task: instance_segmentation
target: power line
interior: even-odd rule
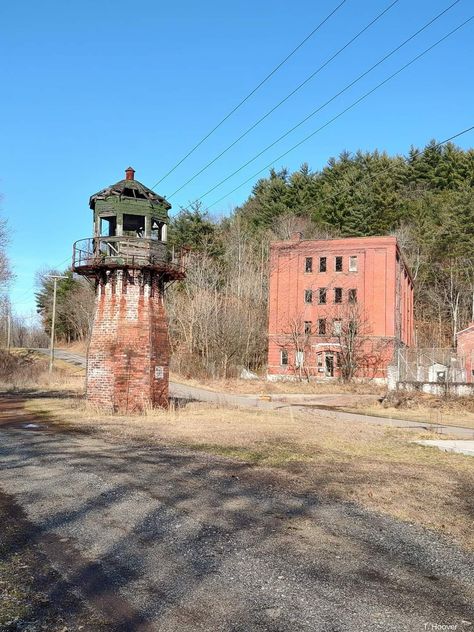
[[[464,26],[469,22],[474,19],[474,14],[472,16],[422,52],[392,74],[363,95],[342,111],[316,130],[304,138],[267,165],[255,173],[249,178],[211,204],[206,208],[211,208],[236,191],[242,186],[255,178],[261,173],[272,166],[275,162],[288,154],[327,127],[332,123],[361,102],[374,92],[380,88],[402,72],[438,45]]]
[[[259,157],[294,131],[314,116],[329,104],[357,83],[394,54],[411,41],[453,7],[461,1],[455,0],[455,1],[429,21],[409,37],[370,67],[324,103],[313,111],[278,138],[229,175],[223,179],[202,195],[197,198],[201,200],[245,168]],[[470,17],[468,20],[449,33],[414,59],[372,90],[355,102],[348,108],[332,119],[307,138],[309,138],[331,123],[334,120],[356,105],[359,101],[363,99],[403,70],[440,43],[472,19]],[[301,144],[300,142],[277,159],[285,155]],[[271,165],[276,161],[272,161]]]
[[[198,177],[232,148],[288,100],[317,75],[354,42],[396,4],[400,1],[395,0],[373,19],[361,30],[340,48],[294,89],[260,118],[250,127],[219,154],[209,162],[201,169],[190,178],[166,199],[170,199]],[[455,0],[458,2],[461,0]]]
[[[150,188],[154,189],[173,172],[190,156],[226,121],[243,105],[283,66],[309,39],[343,6],[347,0],[343,0],[303,39],[303,40],[254,88],[213,128],[181,159],[159,180]]]
[[[327,127],[377,90],[414,63],[471,21],[474,19],[474,14],[466,20],[425,50],[366,93],[360,97],[350,105],[313,132],[304,138],[282,154],[225,195],[220,198],[206,208],[210,208],[218,203],[236,191],[242,186],[257,177],[263,171],[269,168],[276,162],[301,145],[318,133]]]

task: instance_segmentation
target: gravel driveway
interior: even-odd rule
[[[289,476],[200,453],[119,443],[84,434],[24,428],[31,419],[21,417],[21,407],[8,413],[10,423],[0,428],[0,489],[15,498],[35,530],[37,541],[62,577],[97,611],[110,620],[110,630],[184,632],[197,630],[238,632],[265,631],[419,631],[443,629],[469,630],[474,618],[474,558],[430,532],[339,502],[320,499],[316,489],[304,494],[293,492]]]

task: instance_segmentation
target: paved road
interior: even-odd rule
[[[301,411],[308,412],[312,409],[317,410],[318,417],[327,417],[340,422],[350,421],[401,428],[416,428],[434,430],[439,434],[453,436],[463,439],[474,439],[474,429],[460,426],[437,424],[429,422],[406,421],[402,419],[381,417],[341,411],[336,409],[337,406],[350,406],[351,402],[347,398],[347,394],[329,394],[307,395],[290,394],[286,395],[273,395],[271,401],[262,399],[255,395],[238,395],[230,393],[211,391],[203,388],[191,386],[175,382],[170,382],[170,394],[174,397],[249,408],[255,408],[271,410],[290,406]],[[81,367],[86,367],[86,360],[83,355],[63,350],[55,350],[56,357]],[[47,349],[37,349],[37,351],[48,353]],[[357,399],[368,396],[358,395]]]
[[[211,632],[300,632],[425,631],[429,629],[470,629],[467,622],[474,622],[474,558],[430,532],[342,503],[322,500],[316,489],[303,493],[293,491],[290,478],[233,461],[186,451],[113,442],[93,436],[42,429],[26,429],[32,418],[22,412],[21,401],[0,397],[0,491],[12,496],[25,511],[40,547],[71,586],[110,621],[110,631]],[[456,628],[428,627],[452,625]]]

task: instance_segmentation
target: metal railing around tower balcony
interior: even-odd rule
[[[169,250],[164,242],[145,238],[126,236],[115,236],[111,237],[93,237],[75,241],[73,248],[73,269],[78,272],[101,268],[134,267],[151,267],[172,273],[180,277],[184,276],[184,267],[181,253],[177,254],[173,249]]]

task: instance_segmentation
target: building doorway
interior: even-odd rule
[[[334,354],[332,353],[327,353],[326,351],[325,356],[325,373],[326,377],[334,377]]]

